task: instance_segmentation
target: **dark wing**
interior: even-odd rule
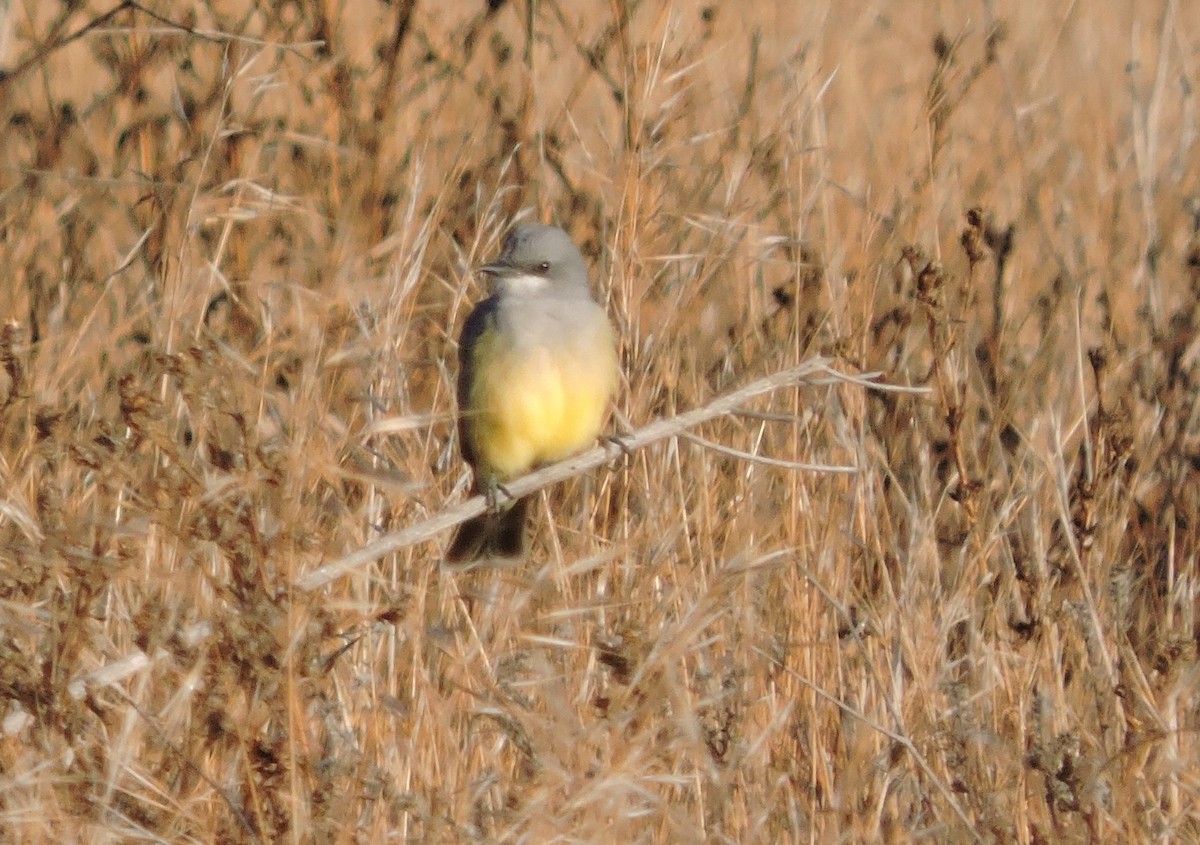
[[[475,375],[475,349],[477,342],[490,325],[494,328],[499,301],[497,297],[492,296],[478,304],[469,315],[462,329],[459,340],[459,369],[457,387],[458,423],[460,450],[465,461],[475,468],[477,461],[473,438],[471,414],[469,408],[470,395]]]

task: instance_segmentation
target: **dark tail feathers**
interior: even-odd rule
[[[528,498],[522,498],[504,507],[498,512],[486,512],[461,524],[456,531],[445,558],[447,563],[461,565],[483,560],[511,561],[525,557],[525,526]]]

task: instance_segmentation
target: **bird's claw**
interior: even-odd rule
[[[497,514],[501,511],[504,500],[511,500],[515,499],[511,492],[501,483],[494,478],[490,478],[483,487],[482,494],[485,499],[489,513]]]
[[[616,447],[623,453],[625,457],[632,457],[633,451],[628,441],[631,439],[631,435],[612,434],[602,436],[601,441],[607,445],[612,445]]]

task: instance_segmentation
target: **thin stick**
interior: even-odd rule
[[[736,412],[751,399],[787,386],[838,381],[893,392],[927,392],[923,389],[888,385],[866,380],[861,376],[848,376],[831,369],[825,358],[813,358],[799,365],[763,378],[721,396],[694,410],[652,423],[627,436],[621,436],[619,444],[609,442],[504,484],[505,490],[514,498],[520,498],[548,486],[587,472],[620,456],[672,437],[707,421]],[[476,496],[429,519],[383,536],[362,548],[303,575],[295,581],[295,586],[304,591],[314,590],[393,552],[429,539],[454,526],[485,511],[487,505],[484,496]]]
[[[853,474],[859,470],[856,466],[848,465],[815,464],[778,459],[741,450],[708,440],[686,431],[680,433],[676,436],[701,447],[746,462],[792,470],[831,473]]]

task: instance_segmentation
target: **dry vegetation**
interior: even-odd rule
[[[1200,236],[1200,4],[992,0],[706,3],[623,0],[474,2],[5,0],[0,60],[0,260],[5,271],[0,319],[0,839],[25,842],[1057,842],[1200,841],[1196,593],[1200,586]],[[531,560],[519,570],[441,571],[443,534],[309,592],[296,586],[303,574],[462,499],[467,480],[453,443],[454,337],[480,286],[471,274],[518,212],[564,224],[584,247],[624,344],[620,408],[637,426],[696,406],[721,392],[820,353],[848,374],[875,370],[926,395],[874,394],[846,384],[779,391],[682,439],[644,449],[542,497]],[[778,460],[854,464],[857,474],[812,473],[735,455],[730,449]]]

